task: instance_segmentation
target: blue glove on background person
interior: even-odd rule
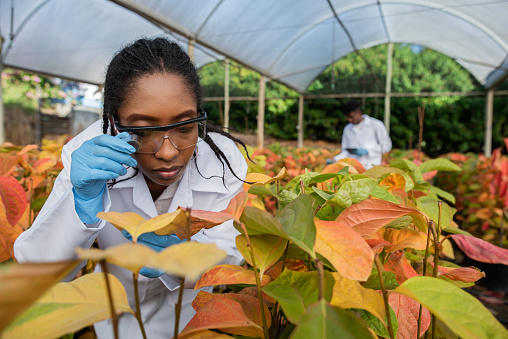
[[[187,241],[186,239],[182,240],[175,235],[158,235],[153,232],[149,232],[141,235],[142,236],[138,237],[137,243],[145,245],[158,252],[159,252],[172,245],[178,244]],[[143,267],[140,271],[140,274],[149,278],[157,278],[163,274],[165,274],[163,270],[154,269],[154,268]],[[121,232],[123,236],[132,241],[132,238],[129,232],[123,229]]]
[[[356,154],[360,156],[363,156],[368,154],[368,151],[366,149],[362,148],[358,148],[356,151]]]
[[[86,141],[77,149],[71,155],[72,160],[70,174],[70,178],[73,188],[75,207],[77,213],[81,221],[89,224],[98,222],[100,220],[95,215],[102,210],[102,195],[105,189],[107,181],[118,177],[118,176],[126,174],[127,170],[123,165],[134,167],[138,164],[135,159],[131,157],[131,153],[135,152],[135,148],[122,139],[127,137],[128,133],[124,132],[114,137],[106,134],[98,136]]]

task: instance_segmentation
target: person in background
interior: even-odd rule
[[[332,158],[335,162],[344,158],[353,158],[357,160],[367,169],[381,164],[383,154],[389,152],[392,147],[392,143],[384,124],[379,120],[362,113],[360,102],[353,100],[343,104],[342,111],[346,117],[348,124],[344,129],[342,137],[341,153]]]

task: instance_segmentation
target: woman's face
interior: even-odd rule
[[[118,111],[120,124],[126,126],[163,126],[198,117],[197,108],[197,103],[194,95],[188,88],[180,76],[163,73],[144,76],[137,81],[126,94],[125,98]],[[183,175],[188,163],[194,152],[195,146],[178,151],[168,139],[164,139],[161,148],[154,154],[142,154],[134,153],[133,157],[137,160],[139,170],[143,173],[151,194],[155,198],[161,194],[166,187],[179,180]]]

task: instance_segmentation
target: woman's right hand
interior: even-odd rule
[[[93,223],[98,221],[96,214],[102,210],[102,196],[107,180],[114,179],[121,175],[125,174],[127,170],[123,165],[134,167],[138,164],[135,159],[131,157],[131,153],[135,152],[135,148],[129,144],[124,139],[129,135],[125,132],[114,137],[106,134],[98,136],[86,141],[77,149],[72,154],[70,177],[73,189],[75,199],[76,209],[81,220],[85,223]]]

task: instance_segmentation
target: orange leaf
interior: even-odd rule
[[[1,160],[0,163],[0,176],[5,177],[7,177],[11,175],[14,171],[19,161],[20,157],[19,155],[14,155]]]
[[[316,218],[315,222],[317,234],[314,247],[315,251],[324,256],[342,276],[352,280],[357,280],[366,281],[370,275],[374,259],[373,251],[361,236],[349,227],[338,222],[318,220]]]
[[[365,239],[365,240],[367,243],[375,253],[379,250],[379,253],[383,247],[393,246],[393,244],[387,241],[380,239]]]
[[[241,304],[228,298],[218,296],[213,298],[200,309],[194,316],[183,330],[179,337],[185,339],[189,334],[207,329],[220,329],[225,332],[254,337],[262,337],[264,336],[262,327],[258,325],[247,317]]]
[[[494,245],[488,242],[478,238],[457,234],[453,234],[452,237],[455,242],[466,255],[471,258],[481,262],[508,265],[508,250]]]
[[[243,294],[258,298],[258,293],[257,286],[252,286],[242,289],[239,293],[239,294]],[[267,294],[262,291],[262,298],[267,307],[271,307],[270,308],[274,306],[276,302],[276,299],[269,296]]]
[[[427,237],[425,233],[417,230],[407,229],[408,228],[399,230],[395,229],[388,229],[385,237],[387,241],[389,241],[395,245],[389,249],[389,253],[404,249],[409,248],[420,250],[425,250],[426,248]]]
[[[30,145],[26,145],[23,149],[18,152],[18,155],[22,155],[27,153],[32,150],[37,149],[38,149],[38,145],[34,144],[28,144]]]
[[[203,274],[196,284],[195,289],[198,289],[205,286],[208,286],[224,284],[246,284],[255,285],[256,281],[254,271],[243,268],[239,266],[231,265],[220,265],[213,267]],[[270,277],[264,274],[261,283],[262,286],[266,285],[270,280]]]
[[[400,217],[411,214],[416,215],[420,215],[427,218],[424,214],[415,209],[401,206],[387,201],[376,199],[366,199],[347,208],[337,217],[336,221],[350,227],[363,237],[367,237],[371,235],[381,228],[388,224],[392,221]]]
[[[240,191],[229,203],[226,209],[221,212],[223,212],[231,215],[234,217],[235,221],[238,221],[243,212],[248,200],[248,193],[245,191]]]
[[[34,171],[39,173],[47,171],[55,165],[56,165],[56,159],[46,158],[42,158],[44,159],[39,159],[33,163],[32,167],[34,170]]]
[[[455,281],[460,281],[468,283],[475,282],[481,278],[485,277],[485,273],[474,267],[463,267],[457,268],[438,266],[438,274],[444,276]],[[434,262],[429,263],[434,267]]]
[[[13,226],[18,222],[18,220],[22,217],[28,203],[27,199],[26,194],[23,188],[15,178],[11,177],[0,177],[0,195],[2,200],[5,207],[5,211],[8,223]]]
[[[408,262],[404,255],[404,250],[397,250],[389,255],[388,259],[384,266],[384,270],[393,272],[396,276],[396,279],[399,284],[402,284],[406,280],[412,277],[418,276],[418,275],[411,265]]]
[[[191,236],[197,233],[202,229],[207,229],[212,228],[234,218],[231,214],[229,214],[222,212],[216,212],[200,210],[191,210]],[[174,233],[181,239],[186,239],[187,235],[185,228]],[[184,211],[187,209],[179,207]]]
[[[401,174],[397,173],[392,173],[389,175],[379,183],[379,186],[385,187],[388,191],[392,191],[396,189],[400,189],[405,190],[406,185],[406,181],[404,177]]]
[[[253,296],[246,294],[226,293],[220,294],[214,294],[204,291],[200,291],[192,303],[192,306],[197,313],[208,303],[215,298],[220,298],[224,297],[230,299],[239,303],[242,307],[247,317],[258,325],[262,327],[262,320],[261,316],[259,299],[255,296]],[[264,306],[264,310],[267,321],[268,328],[271,323],[271,316],[268,307]]]
[[[430,327],[430,313],[426,308],[422,308],[420,335],[417,335],[418,329],[418,319],[420,304],[414,300],[398,293],[389,293],[389,305],[391,306],[397,317],[398,324],[397,339],[411,339],[418,338]]]

